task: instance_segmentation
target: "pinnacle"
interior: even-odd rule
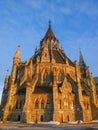
[[[20,60],[20,46],[18,44],[18,49],[17,49],[15,54],[14,57],[15,58],[19,58]]]

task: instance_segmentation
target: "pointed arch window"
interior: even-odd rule
[[[35,103],[35,108],[38,109],[39,107],[39,103],[38,98]]]
[[[44,100],[42,100],[41,104],[41,108],[44,109]]]
[[[43,80],[44,82],[48,82],[49,80],[49,76],[47,71],[46,70],[43,76]]]
[[[63,72],[59,72],[58,77],[58,81],[61,82],[63,81],[64,77],[64,73]]]

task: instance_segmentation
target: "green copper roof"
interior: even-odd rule
[[[85,65],[85,63],[81,50],[80,50],[79,63],[79,65]]]

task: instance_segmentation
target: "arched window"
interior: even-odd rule
[[[43,80],[44,82],[48,82],[49,80],[49,76],[47,71],[46,70],[43,76]]]
[[[44,100],[42,100],[41,104],[41,108],[44,109]]]
[[[35,108],[38,109],[39,107],[39,102],[37,98],[35,105]]]
[[[63,72],[59,72],[58,77],[58,81],[61,82],[63,81],[64,77],[64,73]]]

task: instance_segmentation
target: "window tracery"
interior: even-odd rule
[[[44,82],[48,82],[49,80],[49,76],[47,71],[45,71],[43,76],[43,80]]]
[[[59,72],[58,77],[58,81],[61,82],[63,81],[64,77],[64,72]]]

